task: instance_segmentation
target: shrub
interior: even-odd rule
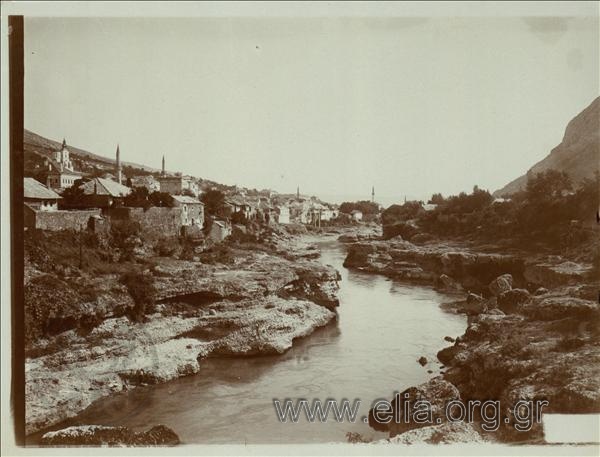
[[[231,248],[223,244],[218,244],[206,250],[202,253],[200,255],[201,262],[209,264],[214,264],[218,263],[225,264],[230,264],[234,263],[234,257]]]
[[[176,253],[178,248],[178,244],[176,240],[172,238],[166,238],[162,237],[164,238],[160,238],[154,247],[155,252],[162,257],[171,257]]]
[[[147,275],[139,272],[127,272],[120,276],[120,281],[127,289],[134,302],[134,307],[130,310],[129,317],[135,322],[143,321],[146,313],[153,311],[155,294],[154,279],[151,275]]]
[[[111,237],[111,245],[121,250],[121,254],[118,260],[122,262],[134,260],[134,249],[140,240],[141,229],[139,223],[132,221],[115,221],[111,223],[111,229],[110,233]]]
[[[236,224],[245,225],[247,222],[246,214],[241,211],[237,211],[231,215],[231,222],[232,224]]]

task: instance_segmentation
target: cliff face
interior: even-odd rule
[[[568,123],[562,142],[552,150],[548,156],[531,167],[526,174],[519,177],[495,192],[494,196],[508,195],[524,189],[527,183],[527,175],[541,172],[551,169],[566,172],[576,184],[586,178],[592,178],[594,174],[600,167],[600,97],[598,97],[584,110]]]

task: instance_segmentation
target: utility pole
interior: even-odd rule
[[[83,235],[83,224],[84,223],[80,224],[79,239],[79,268],[81,271],[82,267],[82,255]]]

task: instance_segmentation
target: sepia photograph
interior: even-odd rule
[[[600,447],[600,27],[598,2],[287,2],[122,2],[2,2],[2,455],[110,452],[128,447],[162,454],[220,454],[457,455],[598,455]]]

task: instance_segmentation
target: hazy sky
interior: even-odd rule
[[[493,191],[524,172],[560,142],[567,122],[598,96],[599,42],[597,18],[450,18],[197,19],[32,19],[25,20],[25,126],[36,133],[111,157],[119,142],[122,159],[158,167],[165,153],[168,168],[224,183],[294,192],[298,184],[303,192],[320,195],[347,194],[368,198],[373,184],[378,196],[427,195],[437,191],[447,194],[471,189],[475,184]]]

